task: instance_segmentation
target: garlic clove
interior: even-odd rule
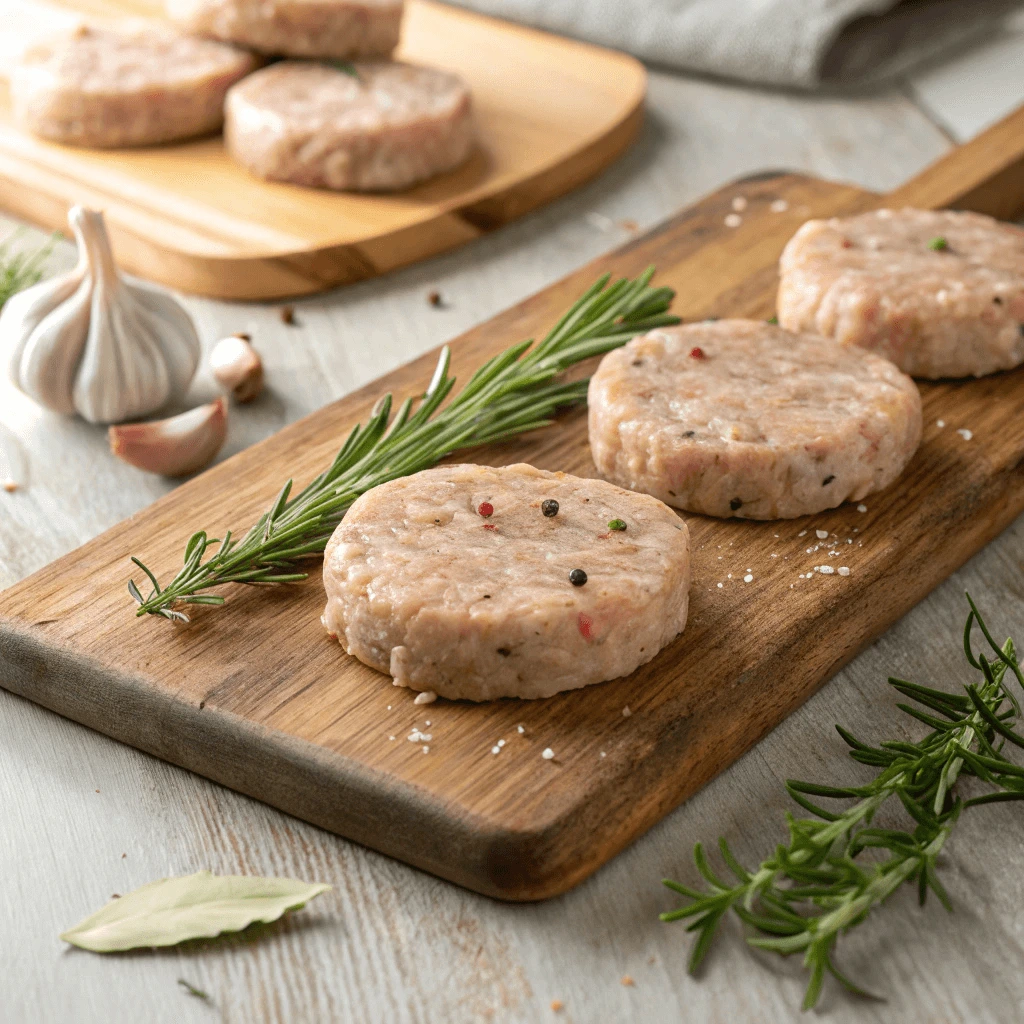
[[[236,334],[222,339],[213,347],[210,357],[210,367],[215,378],[221,386],[233,393],[238,402],[246,403],[256,399],[263,390],[264,376],[262,360],[247,338]]]
[[[203,468],[211,462],[223,446],[227,430],[227,402],[223,397],[211,403],[170,418],[140,423],[113,425],[108,430],[111,451],[119,458],[140,469],[170,477],[184,476]]]

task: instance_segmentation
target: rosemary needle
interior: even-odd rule
[[[442,409],[456,382],[449,374],[450,352],[443,348],[432,380],[417,404],[407,398],[392,417],[392,396],[388,393],[378,402],[367,423],[354,428],[331,465],[293,498],[290,479],[271,507],[239,541],[229,531],[220,541],[199,530],[186,544],[182,568],[170,583],[161,588],[155,574],[136,556],[131,559],[149,578],[152,590],[145,597],[133,579],[127,588],[138,604],[137,615],[153,614],[184,623],[189,619],[177,604],[223,605],[225,597],[202,592],[227,583],[280,584],[304,580],[303,563],[322,553],[334,530],[356,498],[381,483],[425,469],[458,450],[497,442],[550,424],[556,410],[585,402],[588,380],[566,382],[555,379],[571,366],[620,346],[642,332],[679,322],[667,312],[675,293],[670,288],[651,288],[652,267],[638,278],[610,282],[609,274],[602,277],[572,306],[538,345],[531,339],[518,343],[486,362]]]
[[[796,781],[786,783],[791,798],[816,817],[799,819],[786,815],[791,840],[750,872],[739,863],[724,838],[718,840],[722,858],[737,882],[722,880],[713,870],[699,842],[693,851],[696,868],[707,882],[710,891],[698,891],[668,880],[664,884],[691,901],[685,907],[660,915],[663,921],[690,919],[689,930],[698,934],[690,959],[691,972],[701,964],[725,915],[731,910],[754,932],[747,940],[753,946],[785,955],[801,953],[810,977],[803,1005],[806,1010],[816,1005],[827,973],[852,992],[866,994],[838,970],[832,957],[840,934],[864,922],[874,909],[906,882],[916,883],[921,904],[931,889],[947,909],[953,909],[937,873],[936,860],[965,808],[992,802],[1024,799],[1024,769],[1003,755],[1005,744],[1024,748],[1024,736],[1012,729],[1022,714],[1017,698],[1005,684],[1009,672],[1023,688],[1024,681],[1011,640],[998,647],[969,596],[970,611],[963,637],[967,662],[982,675],[957,695],[892,678],[889,684],[915,704],[899,703],[898,708],[932,730],[916,744],[893,740],[871,748],[837,725],[855,760],[878,769],[877,777],[867,785],[841,788]],[[895,796],[912,820],[909,830],[871,827],[876,812]],[[973,776],[993,790],[965,801],[953,791],[961,775]],[[976,623],[995,658],[972,653],[971,634]],[[855,801],[838,814],[816,805],[810,797]]]
[[[22,232],[16,231],[0,243],[0,310],[13,295],[38,282],[42,276],[42,268],[52,252],[55,241],[62,236],[55,234],[40,248],[30,255],[11,251],[11,244]]]

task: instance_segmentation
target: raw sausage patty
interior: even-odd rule
[[[156,26],[135,24],[121,30],[81,27],[30,47],[11,71],[12,104],[17,120],[32,133],[64,144],[102,148],[150,145],[216,132],[222,124],[224,98],[229,87],[257,67],[254,56],[221,43],[183,36]]]
[[[886,357],[914,377],[929,378],[980,376],[1021,365],[1024,353],[1024,229],[974,213],[905,209],[897,211],[881,210],[852,217],[805,223],[782,254],[778,310],[780,324],[790,329],[816,332],[844,344],[868,349]]]
[[[503,697],[537,698],[629,674],[677,636],[686,623],[690,574],[689,531],[678,515],[651,497],[630,493],[601,480],[586,480],[521,464],[499,469],[475,465],[442,466],[376,487],[356,501],[328,544],[323,574],[328,600],[323,623],[352,656],[393,677],[395,684],[452,698],[480,701]]]
[[[166,13],[185,31],[239,44],[264,53],[278,55],[345,59],[389,56],[398,44],[405,0],[165,0]]]
[[[921,400],[915,383],[888,361],[869,353],[852,352],[820,337],[794,334],[760,321],[724,320],[653,331],[606,355],[589,384],[590,446],[597,469],[618,484],[652,494],[677,507],[714,516],[759,519],[791,518],[831,508],[885,487],[899,475],[919,445],[922,429]]]
[[[225,137],[231,155],[258,177],[338,190],[381,191],[402,189],[458,166],[468,157],[475,142],[468,86],[454,75],[433,69],[392,62],[355,64],[356,76],[326,65],[284,61],[264,69],[233,88],[227,97]]]

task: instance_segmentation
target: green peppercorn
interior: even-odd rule
[[[608,530],[616,532],[621,532],[627,530],[627,525],[624,520],[618,518],[611,520],[608,524]]]

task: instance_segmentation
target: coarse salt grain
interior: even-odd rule
[[[964,428],[959,428],[957,432],[965,441],[969,441],[972,439],[973,435],[972,431],[968,429]]]
[[[737,196],[731,201],[732,209],[737,212],[742,212],[747,208],[748,202],[746,198],[742,196]]]
[[[422,753],[424,754],[428,754],[430,749],[431,748],[427,745],[423,745],[425,746],[422,746]]]
[[[495,755],[499,754],[501,751],[501,746],[496,745],[491,748],[491,753]]]
[[[771,203],[769,208],[772,213],[781,213],[786,212],[789,208],[789,202],[783,199],[777,199]]]
[[[837,571],[839,575],[844,576],[849,576],[851,571],[848,567],[844,566],[840,566]]]
[[[725,226],[731,228],[736,228],[742,224],[742,217],[736,213],[729,213],[724,219]]]
[[[517,728],[517,732],[521,735],[525,734],[525,727],[522,725],[518,725]]]
[[[632,713],[628,705],[623,707],[622,712],[622,716],[626,718],[630,717]]]
[[[550,748],[545,748],[541,755],[544,760],[550,760],[554,758],[554,751]]]
[[[744,582],[749,583],[753,581],[753,575],[749,573],[743,577]]]
[[[391,736],[389,736],[389,741],[395,741],[396,737],[393,735]]]
[[[798,534],[798,537],[802,538],[803,537],[809,532],[805,529]]]
[[[815,532],[818,539],[827,539],[828,535],[828,531],[819,529],[815,531]]]
[[[606,753],[607,752],[601,751],[599,756],[602,758],[604,758],[607,756]]]
[[[863,504],[859,504],[857,507],[857,511],[860,513],[866,513],[868,510],[867,506]]]
[[[822,574],[832,574],[836,571],[832,566],[828,565],[822,565],[817,567],[817,571]]]
[[[718,582],[720,583],[717,583],[717,588],[722,589],[724,588],[724,584],[722,582]]]
[[[414,700],[414,704],[419,705],[423,705],[431,703],[437,700],[437,694],[432,691],[423,691],[418,694]]]
[[[504,739],[500,739],[497,744],[497,745],[500,749],[506,745],[506,741]]]
[[[941,429],[945,427],[945,421],[940,419],[936,421],[936,427]]]
[[[608,232],[614,230],[614,222],[610,217],[595,211],[587,214],[586,219],[592,226],[601,231]]]

